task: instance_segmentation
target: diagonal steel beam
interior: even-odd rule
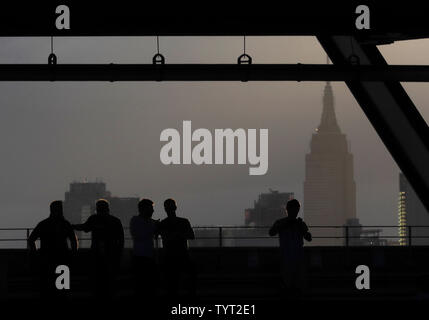
[[[162,65],[144,64],[60,64],[54,65],[28,64],[16,65],[3,63],[0,67],[0,81],[373,81],[396,81],[429,82],[429,66],[373,66],[369,65],[357,66],[352,66],[348,64],[331,65],[295,64],[253,64],[249,65],[227,64],[166,64]]]
[[[378,134],[396,162],[411,184],[425,206],[429,211],[429,128],[404,89],[398,81],[385,81],[375,82],[351,80],[345,82],[349,88]],[[335,65],[347,65],[349,56],[353,54],[358,56],[362,65],[378,67],[388,65],[375,45],[361,45],[354,37],[346,36],[327,36],[317,38]]]

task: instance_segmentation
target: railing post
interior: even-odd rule
[[[349,245],[349,226],[345,226],[345,242],[347,248]]]
[[[222,227],[219,227],[219,247],[222,247],[223,246],[222,231]]]
[[[412,244],[412,227],[410,226],[408,226],[408,245],[411,246]]]

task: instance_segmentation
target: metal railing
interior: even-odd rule
[[[408,246],[421,245],[429,245],[429,226],[408,226],[404,227],[392,226],[309,226],[309,230],[312,234],[313,241],[306,245],[349,246],[366,246],[370,245],[379,246],[387,246],[404,245]],[[196,239],[189,241],[190,247],[233,247],[254,246],[271,247],[278,246],[278,241],[277,237],[271,237],[267,234],[270,227],[266,226],[193,226]],[[25,247],[30,234],[33,228],[0,228],[0,247],[4,248]],[[79,241],[82,245],[90,241],[90,235],[77,232]],[[128,228],[124,228],[125,233],[126,247],[132,246],[132,239]],[[162,247],[162,241],[157,238],[156,243],[156,247]],[[400,229],[402,234],[398,235]]]

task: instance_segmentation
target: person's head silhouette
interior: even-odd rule
[[[300,204],[298,200],[294,199],[287,201],[286,209],[288,214],[288,217],[292,218],[296,218],[300,209]]]
[[[153,214],[154,211],[153,206],[153,201],[152,201],[148,199],[143,199],[139,201],[138,208],[140,215],[141,215],[146,218],[151,218]]]
[[[96,203],[96,213],[99,214],[109,214],[110,210],[109,206],[109,202],[107,200],[103,199],[98,199]]]
[[[58,200],[57,200],[50,203],[50,217],[56,219],[63,219],[63,208],[62,201]]]
[[[165,212],[166,212],[168,216],[174,216],[177,208],[176,203],[174,199],[168,198],[170,199],[165,200],[164,202],[164,206]]]

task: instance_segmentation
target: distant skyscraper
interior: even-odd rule
[[[284,218],[285,214],[286,205],[288,201],[294,198],[294,193],[288,192],[281,192],[274,190],[270,189],[270,193],[263,193],[259,195],[258,201],[254,201],[254,208],[245,209],[245,226],[266,226],[270,227],[277,219]]]
[[[70,184],[70,191],[65,192],[64,209],[64,215],[71,223],[75,224],[85,222],[89,216],[95,213],[95,204],[98,199],[103,198],[109,201],[111,213],[120,219],[124,228],[128,228],[131,217],[137,214],[137,209],[139,198],[135,197],[113,197],[110,192],[106,190],[106,184],[103,182],[74,182]],[[84,243],[80,242],[82,247],[86,247],[89,243],[89,242]],[[78,235],[82,238],[88,238],[88,235],[80,234]]]
[[[95,203],[97,199],[110,197],[110,193],[106,189],[106,184],[102,182],[74,182],[70,184],[70,190],[65,192],[64,209],[64,215],[71,223],[75,224],[80,223],[87,218],[87,217],[95,212]]]
[[[429,245],[429,238],[418,238],[421,237],[429,237],[429,227],[423,227],[425,226],[429,226],[429,213],[425,208],[406,178],[403,173],[399,173],[399,190],[400,188],[399,197],[399,237],[400,235],[399,244],[401,245],[405,245],[409,244],[409,228],[411,225],[411,237],[412,235],[411,244],[414,245]]]
[[[353,156],[349,151],[346,135],[342,133],[336,119],[333,93],[331,85],[328,81],[324,89],[323,108],[320,125],[313,134],[310,145],[310,153],[306,155],[305,166],[304,197],[304,217],[307,224],[311,226],[340,226],[352,224],[351,221],[356,222],[356,189],[353,174]],[[342,231],[338,229],[312,229],[313,233],[325,236],[340,236]],[[323,241],[315,239],[314,244],[340,244],[340,241]]]

